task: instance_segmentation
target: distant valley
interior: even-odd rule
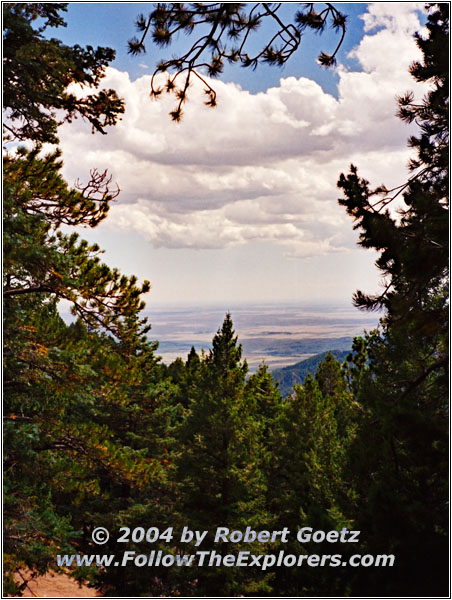
[[[300,303],[288,305],[265,304],[259,305],[213,306],[190,306],[156,307],[146,313],[153,327],[149,336],[159,342],[158,354],[167,365],[179,356],[185,359],[192,346],[199,352],[210,350],[212,338],[222,323],[226,312],[231,313],[236,333],[243,348],[243,356],[247,361],[251,372],[256,371],[260,364],[264,363],[273,371],[299,362],[329,350],[348,352],[351,348],[353,337],[375,328],[379,317],[373,313],[364,313],[349,305]]]

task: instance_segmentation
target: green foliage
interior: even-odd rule
[[[282,408],[282,400],[278,385],[274,380],[266,365],[262,364],[256,373],[250,376],[245,387],[245,392],[250,398],[249,402],[254,404],[253,409],[258,416],[261,423],[262,434],[265,440],[269,436]]]
[[[171,416],[162,403],[171,392],[167,382],[157,379],[156,344],[147,341],[148,324],[139,314],[144,305],[140,296],[149,290],[149,282],[139,285],[135,277],[126,277],[100,261],[100,248],[63,231],[62,226],[95,226],[106,217],[110,202],[118,195],[106,173],[92,171],[89,183],[70,188],[60,174],[62,164],[58,150],[44,156],[38,144],[31,151],[20,147],[4,156],[4,261],[3,284],[4,310],[4,403],[5,579],[9,593],[21,592],[26,584],[14,579],[14,573],[27,572],[31,578],[55,568],[56,554],[91,551],[88,533],[92,523],[104,519],[113,523],[117,513],[131,507],[134,495],[165,479],[161,433]],[[36,142],[56,142],[56,109],[65,121],[79,114],[89,119],[98,130],[115,122],[123,107],[114,92],[101,92],[78,101],[66,88],[72,82],[97,86],[114,51],[71,48],[44,38],[45,28],[65,25],[59,14],[65,5],[12,3],[4,5],[4,55],[6,126],[15,139],[27,139]],[[67,326],[58,313],[60,301],[68,303],[78,320]],[[149,430],[155,434],[149,444]]]
[[[26,293],[6,295],[4,315],[5,437],[4,471],[5,493],[5,549],[7,557],[7,572],[27,568],[33,576],[55,567],[56,553],[91,550],[77,531],[89,529],[90,523],[113,519],[109,515],[129,506],[133,494],[157,484],[165,475],[162,462],[163,447],[155,421],[163,428],[166,414],[160,405],[169,392],[164,382],[153,381],[156,362],[154,356],[155,344],[142,340],[136,329],[120,327],[121,336],[116,340],[101,331],[88,330],[81,319],[69,326],[62,321],[57,310],[58,294],[37,292],[32,289]],[[34,276],[31,260],[27,265],[27,278]],[[154,432],[153,444],[149,443],[149,430]],[[12,268],[12,261],[7,260],[8,267]]]
[[[208,530],[212,534],[219,525],[228,526],[231,530],[244,529],[247,525],[258,526],[266,519],[264,512],[264,497],[265,483],[259,464],[261,451],[260,426],[253,399],[245,392],[246,362],[241,363],[241,348],[234,333],[232,321],[228,313],[221,328],[213,339],[211,352],[199,363],[192,351],[185,367],[191,372],[192,382],[189,387],[188,412],[178,434],[180,446],[177,464],[176,480],[180,488],[181,498],[181,513],[192,529]],[[220,588],[226,595],[244,592],[253,581],[248,570],[237,568],[203,569],[194,569],[189,581],[181,582],[182,588],[189,590],[195,578],[197,594],[212,594]],[[202,544],[202,550],[216,548],[211,537],[208,542]],[[240,544],[234,544],[234,553],[240,549]],[[260,587],[265,588],[265,576]]]
[[[302,527],[308,526],[326,531],[351,525],[345,512],[353,493],[346,475],[348,450],[355,434],[352,398],[345,388],[345,380],[339,364],[330,354],[320,363],[315,380],[309,373],[303,386],[297,385],[292,396],[286,399],[273,431],[272,440],[273,455],[268,474],[269,489],[268,496],[270,509],[278,528],[285,526],[293,533],[289,543],[280,546],[287,552],[296,554],[319,553],[333,554],[337,550],[329,544],[313,548],[302,544],[295,539],[296,532]],[[342,574],[333,570],[320,573],[286,569],[276,569],[274,575],[274,589],[281,590],[287,596],[333,595],[337,589],[341,589],[340,578]],[[343,553],[345,549],[341,547],[337,552]]]
[[[115,52],[108,48],[82,48],[78,45],[70,47],[53,38],[46,39],[47,28],[65,27],[65,23],[59,12],[66,11],[67,3],[18,3],[3,3],[3,74],[4,80],[3,105],[7,115],[3,125],[15,140],[31,139],[37,142],[58,143],[57,126],[65,121],[71,121],[78,116],[88,120],[96,132],[105,133],[105,128],[115,124],[120,114],[124,113],[124,105],[114,90],[102,90],[79,97],[67,88],[72,84],[78,84],[86,88],[97,87],[104,74],[105,68],[114,58]]]
[[[318,366],[329,352],[322,352],[312,356],[309,358],[289,366],[273,370],[272,375],[275,380],[278,381],[281,394],[285,397],[291,394],[293,389],[296,384],[303,384],[308,374],[315,374]],[[332,350],[331,353],[338,361],[344,361],[350,352],[343,350]]]
[[[160,476],[161,467],[143,443],[131,438],[134,404],[139,401],[138,392],[144,374],[152,369],[152,347],[138,356],[128,356],[113,339],[88,332],[80,321],[68,327],[58,315],[55,303],[30,296],[16,304],[12,299],[5,302],[5,381],[4,408],[6,417],[4,467],[5,499],[5,550],[8,557],[7,570],[26,568],[35,576],[55,567],[55,554],[63,552],[77,551],[84,547],[77,532],[87,526],[94,506],[101,504],[104,519],[108,505],[113,511],[125,501],[124,489],[144,486]],[[140,402],[139,424],[144,426],[145,406]],[[144,397],[152,398],[151,390],[147,389]],[[147,370],[141,363],[145,358]]]
[[[355,449],[351,456],[351,467],[358,492],[358,502],[355,509],[361,528],[368,531],[368,551],[393,552],[397,557],[397,565],[383,582],[371,573],[357,575],[354,590],[358,593],[443,595],[447,593],[447,565],[448,431],[448,305],[447,292],[448,270],[448,114],[448,64],[449,6],[443,3],[431,6],[427,25],[428,37],[415,36],[423,55],[423,61],[412,64],[411,72],[417,80],[431,83],[431,90],[420,104],[414,104],[410,92],[399,100],[401,119],[418,122],[420,134],[410,138],[409,143],[418,154],[409,164],[414,173],[407,183],[392,191],[382,187],[372,192],[367,182],[359,178],[355,166],[347,177],[341,175],[338,186],[345,192],[340,202],[355,220],[362,246],[380,251],[376,264],[386,276],[387,287],[380,296],[368,296],[359,291],[355,296],[356,305],[367,308],[385,307],[386,313],[381,323],[381,331],[367,338],[368,366],[364,366],[365,354],[363,347],[355,347],[352,388],[363,409]],[[398,195],[403,196],[403,205],[397,216],[390,206]]]
[[[399,100],[400,116],[408,122],[416,120],[420,127],[420,135],[410,137],[409,144],[417,150],[417,157],[409,163],[414,174],[407,183],[394,190],[388,190],[383,186],[371,192],[368,182],[359,178],[356,167],[352,167],[349,176],[341,175],[338,184],[346,196],[338,201],[355,220],[355,229],[360,229],[360,243],[363,247],[376,249],[381,252],[376,264],[388,279],[388,285],[383,295],[372,297],[359,292],[355,296],[356,305],[370,308],[385,307],[391,320],[396,313],[401,325],[415,321],[422,332],[431,329],[435,331],[444,328],[444,314],[448,307],[435,296],[445,297],[444,286],[448,273],[448,190],[449,184],[448,161],[448,121],[449,111],[448,88],[448,57],[447,42],[449,31],[448,5],[441,4],[430,13],[428,23],[429,37],[424,39],[417,35],[418,45],[424,53],[424,63],[414,63],[410,71],[418,81],[430,82],[433,88],[420,104],[414,104],[412,94],[408,93]],[[402,193],[404,205],[398,212],[398,218],[388,209],[394,199]]]
[[[149,281],[138,287],[136,277],[127,278],[99,261],[99,246],[79,241],[76,232],[70,235],[61,233],[60,226],[84,224],[94,226],[106,216],[110,202],[116,194],[110,192],[105,176],[94,174],[92,180],[82,191],[70,189],[60,175],[61,162],[59,152],[40,158],[36,150],[29,152],[21,148],[17,157],[6,157],[4,163],[5,216],[4,227],[4,298],[16,299],[25,294],[44,294],[71,302],[73,311],[93,329],[103,329],[122,339],[142,336],[147,332],[146,321],[138,319],[137,314],[145,306],[139,296],[150,290]]]

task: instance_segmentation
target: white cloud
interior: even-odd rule
[[[231,83],[214,82],[219,104],[215,109],[204,107],[201,86],[193,86],[181,124],[172,123],[167,113],[175,106],[172,96],[153,101],[149,100],[150,78],[147,74],[132,83],[126,73],[109,68],[104,86],[115,88],[126,101],[126,113],[122,121],[105,136],[91,136],[87,125],[78,122],[60,128],[66,173],[71,180],[92,168],[109,169],[122,190],[119,203],[113,206],[106,224],[112,228],[135,231],[157,247],[180,248],[218,248],[254,241],[269,241],[285,245],[290,256],[304,256],[349,250],[357,242],[350,220],[337,204],[336,178],[353,162],[359,166],[361,174],[375,184],[397,185],[407,177],[405,167],[409,154],[405,144],[410,129],[395,117],[396,107],[395,96],[417,86],[408,73],[409,64],[420,55],[412,36],[420,27],[416,12],[419,3],[373,3],[364,17],[366,35],[352,53],[363,71],[350,71],[339,65],[338,99],[326,93],[311,79],[289,77],[281,80],[279,86],[257,94],[252,94]]]
[[[375,2],[369,4],[367,11],[361,18],[363,19],[365,32],[370,32],[377,28],[383,27],[394,33],[403,32],[409,36],[420,27],[416,11],[423,11],[426,2]]]

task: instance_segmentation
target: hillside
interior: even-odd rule
[[[272,374],[275,380],[278,381],[281,393],[284,397],[290,394],[295,384],[302,384],[308,373],[315,375],[315,373],[320,362],[324,359],[328,352],[322,352],[307,359],[286,367],[274,370]],[[331,350],[332,353],[339,362],[343,362],[351,350]]]

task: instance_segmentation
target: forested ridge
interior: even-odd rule
[[[277,369],[272,370],[272,377],[278,382],[280,391],[283,397],[290,394],[295,384],[303,384],[308,374],[315,374],[319,364],[324,360],[329,352],[340,362],[344,362],[350,353],[349,351],[341,350],[331,350],[328,352],[324,352],[314,355],[309,358],[291,365]]]
[[[339,177],[340,200],[360,236],[360,245],[379,251],[378,265],[388,285],[379,297],[357,291],[354,304],[366,310],[381,308],[383,316],[378,329],[357,339],[343,364],[328,353],[314,372],[284,398],[265,365],[251,376],[229,313],[225,316],[207,354],[194,351],[166,366],[160,362],[141,298],[151,286],[102,263],[101,248],[67,232],[66,224],[93,228],[108,215],[109,206],[118,194],[107,173],[91,172],[91,179],[71,187],[61,175],[61,151],[43,152],[42,143],[58,143],[58,124],[77,118],[88,119],[97,135],[108,133],[125,108],[114,90],[99,90],[105,68],[115,55],[113,49],[68,47],[48,34],[64,24],[65,4],[3,3],[5,117],[3,187],[4,476],[4,594],[22,594],[27,579],[57,569],[56,554],[114,554],[120,551],[114,534],[104,546],[95,546],[90,535],[97,525],[117,533],[122,526],[209,530],[225,525],[231,530],[298,530],[302,525],[327,531],[345,528],[361,531],[359,544],[303,543],[299,541],[227,544],[227,552],[318,554],[392,554],[397,558],[392,568],[275,568],[239,567],[191,568],[78,567],[70,574],[111,596],[444,596],[448,594],[448,242],[449,4],[441,3],[428,7],[427,35],[416,37],[424,58],[410,67],[414,79],[432,84],[429,93],[416,105],[409,93],[399,98],[399,118],[419,124],[419,132],[408,140],[412,149],[411,178],[398,189],[375,188],[358,176],[357,166]],[[160,7],[149,22],[157,43],[174,23],[191,30],[194,13],[175,12],[178,2],[167,13]],[[207,15],[214,24],[254,32],[251,20],[246,24],[241,5],[230,4],[230,10]],[[155,541],[151,549],[173,554],[215,549],[209,536],[199,548],[179,543],[177,537]],[[345,32],[345,22],[333,7],[319,20],[311,3],[297,25],[321,30],[328,16]],[[57,306],[63,300],[72,306],[73,323],[63,321]],[[87,96],[77,99],[66,90],[74,82],[86,84]],[[149,555],[150,545],[144,541],[127,543],[127,550]],[[267,47],[266,62],[278,64],[278,51]],[[397,216],[390,207],[401,196],[404,203]],[[335,59],[324,54],[324,65]]]

